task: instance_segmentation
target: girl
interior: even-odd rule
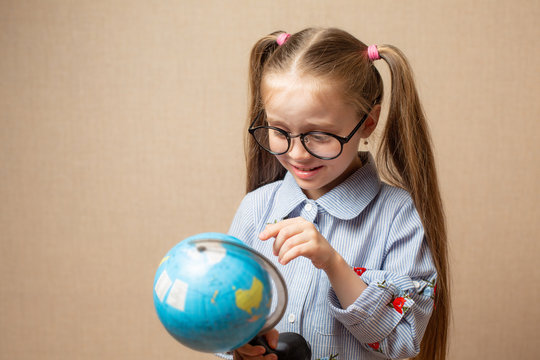
[[[274,348],[279,332],[290,331],[303,335],[312,347],[313,359],[366,359],[389,358],[445,359],[448,312],[447,254],[445,225],[428,130],[409,66],[403,54],[392,45],[368,46],[342,30],[309,28],[291,35],[281,32],[272,33],[257,42],[251,52],[249,134],[247,141],[247,194],[237,211],[229,232],[273,260],[283,274],[289,288],[289,302],[286,314],[275,330],[265,334],[270,346]],[[391,74],[391,91],[388,118],[378,150],[378,159],[388,184],[381,181],[373,157],[367,152],[358,152],[359,144],[372,134],[378,123],[384,83],[372,62],[381,58],[388,64]],[[234,351],[234,359],[273,359],[275,355],[264,355],[264,347],[246,345]]]

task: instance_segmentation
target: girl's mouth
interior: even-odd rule
[[[308,179],[316,175],[320,170],[324,166],[312,167],[313,168],[305,167],[299,167],[292,165],[291,165],[294,173],[298,178],[303,179]]]

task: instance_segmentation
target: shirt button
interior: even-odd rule
[[[290,315],[289,313],[288,320],[290,323],[294,323],[295,319],[295,315],[291,313]]]
[[[311,203],[307,203],[305,206],[305,210],[308,212],[310,212],[311,211],[313,207]]]
[[[420,283],[417,281],[413,281],[413,285],[416,286],[414,287],[418,289],[420,287]]]

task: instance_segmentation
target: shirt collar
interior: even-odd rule
[[[380,190],[381,184],[372,155],[366,152],[362,152],[358,154],[362,158],[363,166],[355,172],[340,184],[314,202],[331,215],[343,220],[349,220],[358,216],[376,196]],[[283,181],[277,192],[275,206],[269,218],[270,221],[281,220],[286,217],[299,205],[308,199],[296,182],[291,174],[288,171]]]
[[[281,185],[277,191],[276,195],[275,206],[268,220],[272,222],[276,221],[280,221],[288,216],[300,204],[307,200],[306,196],[298,185],[290,172],[287,172]]]

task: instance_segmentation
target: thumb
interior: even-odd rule
[[[278,344],[279,334],[279,332],[275,329],[271,329],[271,330],[264,334],[269,346],[274,349],[276,349]]]

